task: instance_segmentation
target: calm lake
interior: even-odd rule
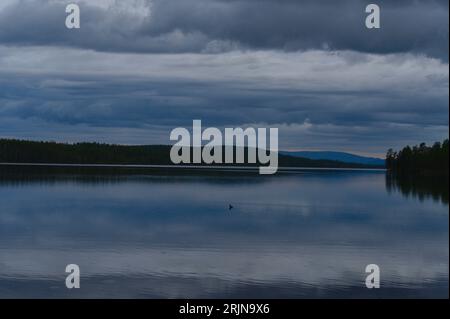
[[[384,171],[354,171],[302,170],[270,176],[243,173],[173,174],[161,172],[157,173],[87,174],[75,171],[31,173],[24,168],[0,167],[0,298],[356,298],[429,297],[448,298],[449,262],[449,230],[448,185],[390,180]],[[65,285],[65,266],[76,263],[81,268],[81,288],[68,290]],[[365,285],[365,266],[376,263],[381,269],[381,289],[367,289]]]

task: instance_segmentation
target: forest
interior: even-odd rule
[[[47,163],[70,164],[109,164],[132,165],[173,165],[170,158],[170,152],[171,146],[165,145],[143,145],[139,146],[119,145],[95,143],[78,143],[72,144],[66,143],[46,142],[42,142],[8,139],[0,139],[0,163]],[[382,168],[376,166],[347,163],[329,160],[315,160],[279,154],[279,167],[310,167],[351,168]],[[244,164],[250,166],[259,165],[260,163]]]
[[[442,142],[435,142],[432,146],[428,146],[424,143],[412,147],[407,146],[397,152],[392,149],[389,149],[386,155],[386,167],[392,172],[400,174],[415,174],[430,175],[439,174],[448,176],[449,168],[449,140],[447,139]]]

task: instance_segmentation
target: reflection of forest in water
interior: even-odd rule
[[[69,183],[92,184],[116,184],[129,181],[146,183],[156,179],[160,182],[166,182],[168,183],[179,182],[179,183],[192,181],[192,178],[197,178],[218,184],[231,183],[256,183],[268,181],[270,177],[259,175],[257,170],[240,170],[228,169],[224,170],[216,169],[205,169],[166,167],[143,168],[129,167],[110,167],[106,166],[90,167],[75,166],[71,167],[59,166],[26,166],[0,165],[0,185],[15,185],[38,184],[47,185]]]
[[[231,170],[217,171],[213,170],[209,171],[184,169],[177,170],[160,168],[156,169],[112,168],[98,168],[54,167],[0,166],[0,184],[18,185],[30,183],[36,183],[49,184],[69,182],[99,184],[105,184],[118,183],[129,180],[147,182],[153,178],[161,177],[164,182],[164,177],[173,176],[166,181],[174,181],[183,182],[187,176],[202,178],[208,177],[208,182],[225,183],[255,183],[267,181],[271,178],[258,176],[256,172],[235,171]],[[398,192],[404,196],[417,198],[421,201],[429,199],[447,204],[449,203],[449,183],[447,175],[437,176],[421,176],[410,174],[394,174],[387,172],[386,177],[386,189],[389,193]],[[327,172],[327,174],[338,174],[344,172]],[[326,172],[316,171],[324,174]],[[282,174],[286,176],[291,174]]]
[[[449,180],[447,175],[437,176],[426,176],[414,175],[396,174],[386,173],[386,188],[389,193],[397,191],[406,197],[412,197],[417,198],[421,201],[431,198],[435,201],[439,201],[448,205],[449,201]]]

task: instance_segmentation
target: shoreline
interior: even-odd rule
[[[259,170],[259,166],[229,166],[195,165],[156,165],[134,164],[81,164],[59,163],[0,163],[0,166],[44,167],[56,167],[79,168],[126,168],[159,169],[188,169],[223,170],[255,171]],[[377,171],[384,172],[388,170],[385,168],[350,168],[328,167],[278,167],[278,171],[308,171],[312,170],[331,171]]]

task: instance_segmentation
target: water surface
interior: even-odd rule
[[[448,297],[449,242],[448,237],[448,185],[427,193],[427,187],[414,187],[388,179],[384,171],[341,171],[305,170],[271,176],[248,174],[193,174],[139,173],[114,175],[73,172],[32,174],[28,171],[4,167],[0,169],[0,298],[233,298],[333,298]],[[81,267],[81,290],[65,288],[65,266],[74,263]],[[368,290],[365,286],[365,267],[369,264],[378,264],[381,270],[381,288]]]

